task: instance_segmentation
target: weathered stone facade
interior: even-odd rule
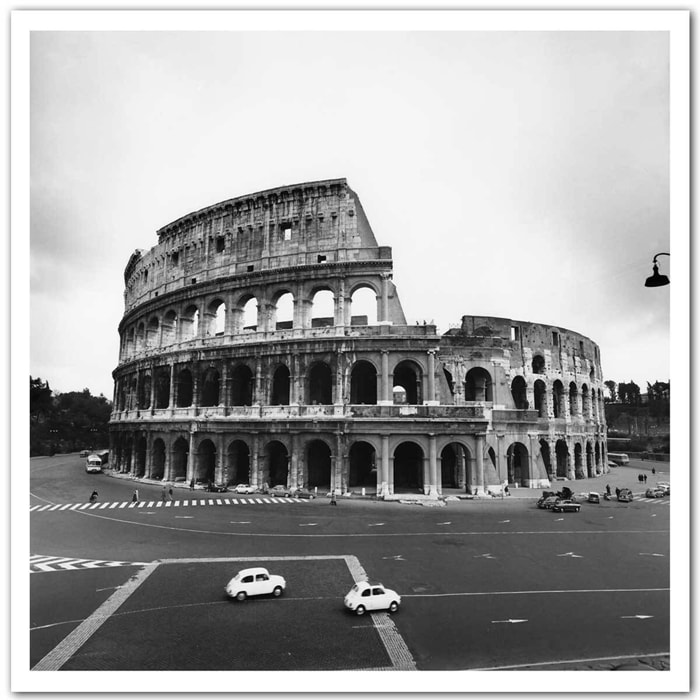
[[[477,494],[505,483],[546,488],[554,476],[590,476],[608,471],[599,348],[590,339],[565,329],[501,318],[464,316],[460,327],[439,337],[433,325],[408,325],[392,280],[392,249],[378,245],[359,200],[343,178],[284,187],[229,200],[185,216],[158,231],[158,244],[148,251],[135,251],[125,269],[125,312],[119,327],[121,341],[111,424],[111,464],[138,477],[231,484],[243,482],[345,492],[365,489],[383,496],[419,492],[434,496],[454,489]]]

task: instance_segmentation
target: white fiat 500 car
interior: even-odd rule
[[[233,490],[236,494],[248,494],[255,493],[257,489],[253,486],[246,484],[241,483],[236,485]]]
[[[386,610],[390,612],[396,612],[401,602],[401,597],[393,590],[386,588],[380,583],[371,583],[367,581],[360,581],[355,584],[344,599],[344,604],[347,609],[354,612],[358,615],[363,615],[365,611]]]
[[[270,574],[267,569],[260,567],[254,567],[239,571],[234,578],[230,580],[225,589],[228,596],[243,602],[248,596],[266,595],[271,594],[278,598],[286,588],[286,581],[282,576]]]

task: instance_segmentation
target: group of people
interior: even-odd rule
[[[638,477],[638,481],[641,483],[646,483],[647,481],[647,475],[645,474],[639,474]]]

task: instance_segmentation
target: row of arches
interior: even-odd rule
[[[525,378],[519,375],[512,380],[511,387],[511,392],[515,408],[520,409],[534,408],[538,413],[540,418],[550,418],[582,417],[598,421],[604,414],[604,400],[602,391],[594,389],[590,390],[587,384],[583,384],[580,390],[575,382],[570,382],[567,388],[560,379],[554,380],[549,388],[546,381],[539,379],[535,380],[531,388]]]
[[[307,298],[283,288],[272,293],[269,297],[246,292],[234,300],[219,296],[202,303],[188,303],[179,308],[171,308],[161,313],[154,313],[129,325],[122,333],[120,357],[124,359],[148,350],[206,337],[238,334],[260,330],[271,331],[298,328],[315,328],[339,325],[353,325],[358,326],[376,324],[380,315],[379,293],[373,284],[361,281],[343,300],[325,285],[313,289]]]

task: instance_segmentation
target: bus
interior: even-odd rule
[[[613,462],[618,465],[623,466],[629,464],[629,458],[626,453],[612,452],[608,452],[608,461]]]
[[[102,467],[108,463],[109,455],[109,450],[102,450],[92,454],[87,457],[85,468],[87,473],[98,473],[102,472]]]

